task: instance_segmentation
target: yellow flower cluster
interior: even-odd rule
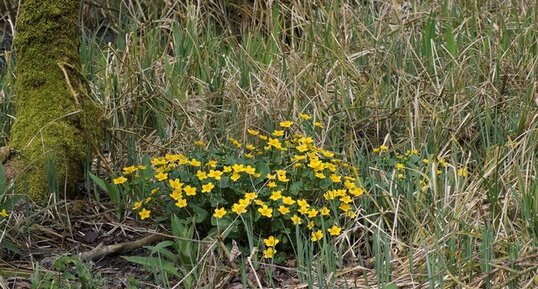
[[[336,236],[341,234],[342,229],[339,225],[347,218],[354,218],[356,214],[355,199],[366,193],[357,176],[357,170],[336,156],[334,152],[317,147],[314,138],[299,133],[301,121],[308,121],[313,118],[306,114],[300,114],[300,123],[286,120],[279,123],[279,129],[265,133],[253,128],[247,130],[251,142],[245,144],[231,137],[227,138],[235,151],[239,151],[239,156],[223,156],[208,154],[195,154],[196,157],[179,154],[167,154],[163,157],[157,157],[147,161],[147,165],[131,166],[123,168],[122,175],[112,180],[114,184],[133,190],[136,184],[143,184],[152,190],[148,193],[143,193],[133,197],[134,203],[132,209],[137,211],[141,221],[151,217],[150,203],[155,206],[169,204],[174,204],[174,210],[190,215],[201,208],[210,208],[213,220],[225,219],[232,222],[236,219],[253,216],[256,222],[266,222],[270,224],[276,219],[283,221],[283,224],[309,230],[312,242],[316,242],[323,239],[325,235]],[[273,235],[264,240],[266,249],[262,252],[265,258],[273,258],[279,240]],[[320,123],[312,122],[309,127],[324,127]],[[329,229],[323,224],[333,224]],[[380,148],[382,152],[389,148]]]

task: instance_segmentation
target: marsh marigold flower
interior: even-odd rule
[[[202,185],[202,193],[208,193],[212,191],[212,190],[215,186],[214,184],[210,182],[211,183],[209,183]]]
[[[280,126],[284,128],[288,128],[292,126],[293,124],[293,122],[291,121],[283,121],[279,123]]]
[[[276,250],[275,250],[271,247],[268,248],[263,251],[264,258],[270,259],[273,258],[274,254],[275,254]]]
[[[223,216],[227,214],[226,210],[223,208],[216,208],[214,212],[213,216],[218,219],[222,218]]]
[[[293,215],[291,218],[292,221],[294,225],[300,225],[302,222],[301,218],[297,215]]]
[[[163,172],[159,172],[159,173],[155,175],[155,179],[159,181],[163,181],[167,179],[168,179],[168,174]]]
[[[317,231],[312,232],[311,236],[311,240],[315,242],[321,240],[323,237],[323,232],[321,230],[317,230]]]
[[[328,231],[330,235],[335,236],[339,235],[341,232],[341,228],[335,225],[332,226],[332,227],[327,230]]]
[[[122,176],[119,177],[114,179],[113,178],[113,183],[117,185],[122,184],[126,182],[127,182],[128,179]]]
[[[276,238],[274,236],[270,236],[266,239],[264,239],[264,242],[265,246],[270,247],[275,247],[280,241]]]
[[[151,211],[144,208],[145,209],[143,209],[138,213],[140,217],[141,220],[143,220],[150,217]]]
[[[265,205],[261,206],[263,207],[258,208],[258,212],[263,216],[270,218],[272,217],[272,215],[273,209],[268,207]]]
[[[1,210],[0,213],[0,217],[1,217],[5,218],[9,216],[9,215],[6,209],[5,208]]]

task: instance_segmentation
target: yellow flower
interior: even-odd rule
[[[232,207],[232,212],[233,212],[239,215],[243,214],[247,212],[246,207],[246,205],[244,204],[238,203],[240,204],[234,203]]]
[[[309,163],[308,166],[314,170],[316,171],[321,170],[324,168],[323,163],[319,158],[312,158]]]
[[[260,137],[258,138],[264,141],[266,141],[268,138],[269,137],[262,135],[257,136]]]
[[[155,188],[151,190],[150,193],[151,195],[156,194],[159,190],[159,188]]]
[[[197,140],[199,141],[194,141],[194,145],[200,147],[206,146],[205,145],[205,143],[201,140]]]
[[[310,120],[312,117],[310,115],[302,113],[300,113],[299,116],[301,119],[306,120]]]
[[[232,166],[232,171],[233,169],[234,173],[237,173],[244,172],[245,168],[244,165],[240,164],[233,164]]]
[[[292,126],[293,124],[293,122],[291,121],[282,121],[284,122],[280,122],[279,125],[284,128],[288,128]]]
[[[140,170],[145,170],[146,168],[146,166],[144,165],[139,165],[136,167]]]
[[[289,208],[284,206],[280,206],[278,209],[279,212],[283,215],[285,215],[289,213],[290,211],[290,209]]]
[[[207,173],[203,171],[199,170],[198,169],[196,175],[199,180],[201,181],[207,178]]]
[[[223,168],[223,172],[226,173],[232,172],[232,167],[230,166],[224,166]]]
[[[354,188],[349,190],[349,193],[354,196],[357,197],[361,196],[364,192],[364,191],[365,190],[360,187],[356,188]]]
[[[216,167],[218,163],[216,160],[211,160],[207,162],[207,165],[211,167],[212,168],[216,168]]]
[[[309,218],[313,218],[317,216],[319,212],[320,211],[318,211],[314,209],[310,209],[308,212],[308,216]]]
[[[328,231],[330,235],[335,236],[339,235],[341,232],[341,228],[335,225],[332,226],[332,227],[327,230]]]
[[[273,136],[280,137],[284,135],[284,131],[282,130],[276,130],[272,132],[272,134]]]
[[[294,225],[300,225],[302,223],[301,218],[297,215],[293,215],[291,218],[292,221]]]
[[[277,179],[281,182],[287,182],[290,180],[286,177],[285,173],[283,174],[279,174],[277,175]]]
[[[142,202],[140,200],[139,202],[135,202],[132,208],[134,210],[136,210],[142,206]]]
[[[233,182],[237,182],[235,181],[239,180],[240,176],[240,174],[234,172],[230,177],[230,178]]]
[[[461,177],[466,177],[468,176],[468,172],[466,168],[459,168],[457,171],[457,175]]]
[[[320,213],[322,216],[326,216],[330,214],[330,209],[329,209],[326,207],[322,207],[322,209],[320,209]]]
[[[215,170],[211,169],[209,173],[208,172],[207,176],[215,179],[216,180],[220,180],[223,173],[223,172],[219,170]]]
[[[274,174],[267,174],[267,179],[271,180],[275,180],[276,179],[276,175]]]
[[[301,199],[297,201],[297,204],[301,207],[306,207],[306,208],[310,207],[310,206],[306,200],[305,199]]]
[[[182,198],[180,198],[176,199],[177,202],[175,204],[177,207],[182,208],[187,206],[187,200]]]
[[[290,197],[283,197],[282,202],[287,205],[292,205],[296,202]]]
[[[342,205],[341,203],[339,207],[343,212],[347,212],[351,209],[351,205],[346,203],[342,203]]]
[[[259,135],[260,134],[258,130],[252,129],[247,129],[247,131],[250,135],[255,136]]]
[[[232,144],[233,145],[238,148],[241,148],[242,146],[242,144],[237,140],[233,138],[229,137],[228,139]]]
[[[376,148],[378,147],[374,148],[372,149],[374,150],[372,150],[374,154],[378,154],[380,152],[380,148]]]
[[[388,146],[384,145],[382,145],[379,147],[380,151],[381,152],[388,152]]]
[[[195,167],[199,167],[201,166],[201,162],[193,158],[192,158],[190,162],[190,165]]]
[[[276,252],[277,251],[273,249],[275,248],[270,247],[266,249],[263,252],[264,258],[270,259],[273,258],[273,257]]]
[[[315,242],[321,240],[323,237],[323,232],[320,230],[316,230],[318,231],[313,232],[312,231],[311,240]]]
[[[143,209],[138,213],[140,217],[141,220],[143,220],[150,217],[150,215],[151,211],[144,208],[145,209]]]
[[[212,190],[215,186],[214,184],[210,182],[211,183],[209,183],[202,185],[202,193],[208,193],[212,191]]]
[[[298,146],[296,146],[296,150],[302,153],[303,152],[304,152],[308,151],[308,147],[307,144],[302,144]]]
[[[154,158],[151,160],[151,164],[155,166],[162,166],[167,164],[167,163],[166,159],[162,158]]]
[[[174,190],[175,190],[182,189],[180,188],[184,185],[179,181],[181,180],[177,179],[171,180],[170,178],[169,183],[170,187]]]
[[[266,143],[270,146],[272,146],[276,148],[277,149],[282,149],[282,146],[279,140],[275,138],[269,138],[269,141]]]
[[[335,174],[331,174],[333,175],[330,175],[330,178],[333,183],[340,183],[341,181],[341,177]]]
[[[167,173],[159,172],[156,176],[155,174],[155,178],[159,181],[163,181],[167,179],[168,178],[168,174]]]
[[[352,189],[356,188],[356,186],[355,182],[351,181],[345,181],[344,185],[348,190],[352,190]]]
[[[196,188],[188,185],[184,187],[183,190],[187,196],[195,196],[196,194]]]
[[[177,200],[181,198],[182,198],[182,193],[180,189],[176,190],[175,190],[169,195],[172,199]]]
[[[405,165],[401,163],[397,163],[396,165],[396,169],[399,170],[403,170],[405,169]]]
[[[347,204],[351,203],[352,201],[351,197],[348,195],[344,195],[346,196],[342,196],[340,199],[341,202]]]
[[[255,146],[251,144],[247,144],[245,148],[246,148],[246,149],[251,151],[256,149],[256,147]]]
[[[257,198],[257,194],[255,192],[251,192],[249,193],[245,193],[245,198],[250,201],[251,200],[253,200]]]
[[[274,188],[278,186],[277,185],[274,181],[270,181],[272,182],[269,182],[267,186],[270,188]]]
[[[5,208],[1,210],[0,213],[0,217],[1,217],[5,218],[9,216],[9,215]]]
[[[130,166],[128,167],[124,167],[123,169],[123,173],[126,175],[130,174],[138,170],[138,168],[134,166]]]
[[[122,184],[126,182],[127,182],[128,179],[122,176],[119,177],[114,179],[113,178],[113,183],[117,185]]]
[[[301,161],[306,159],[306,156],[304,155],[295,155],[290,159],[294,162],[296,162]]]
[[[302,206],[298,209],[298,212],[304,215],[308,214],[308,207]]]
[[[314,126],[319,128],[323,128],[323,127],[322,123],[318,121],[319,122],[314,122]]]
[[[265,246],[270,247],[275,247],[280,241],[276,238],[274,236],[270,236],[266,239],[264,239],[264,242]]]
[[[321,172],[316,172],[315,175],[315,177],[320,179],[324,179],[327,177]]]
[[[245,168],[244,172],[245,170],[245,174],[246,173],[250,175],[255,175],[256,173],[256,169],[253,167],[249,165],[248,164]]]
[[[214,212],[213,216],[218,219],[222,218],[223,216],[227,214],[226,210],[223,208],[216,208]]]
[[[315,224],[313,221],[309,221],[307,225],[307,228],[310,229],[314,228]]]
[[[282,198],[282,195],[280,190],[276,191],[273,191],[270,197],[271,200],[275,201]]]
[[[263,207],[258,208],[258,212],[259,211],[261,215],[266,217],[271,218],[272,216],[273,209],[268,207],[264,205],[265,206],[261,206]]]

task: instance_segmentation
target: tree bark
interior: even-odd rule
[[[65,183],[69,193],[73,193],[76,185],[83,176],[83,165],[87,157],[98,145],[102,136],[102,128],[100,124],[102,112],[90,98],[88,84],[82,72],[78,49],[79,43],[78,32],[79,0],[25,0],[22,5],[20,14],[17,20],[15,37],[16,69],[15,101],[16,119],[11,131],[10,145],[17,153],[13,161],[18,175],[16,181],[17,191],[28,194],[33,200],[43,201],[51,194],[63,189]]]

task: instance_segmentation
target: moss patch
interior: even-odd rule
[[[82,167],[89,145],[94,147],[98,144],[101,133],[101,128],[98,121],[101,116],[100,111],[88,97],[87,85],[80,73],[80,61],[78,51],[78,0],[28,0],[23,3],[17,26],[17,32],[15,40],[16,59],[16,119],[11,132],[11,146],[19,152],[18,161],[26,167],[19,179],[19,188],[24,190],[33,200],[44,200],[50,192],[46,172],[46,159],[50,158],[55,165],[58,179],[62,184],[65,179],[71,192],[82,175],[83,171]]]

